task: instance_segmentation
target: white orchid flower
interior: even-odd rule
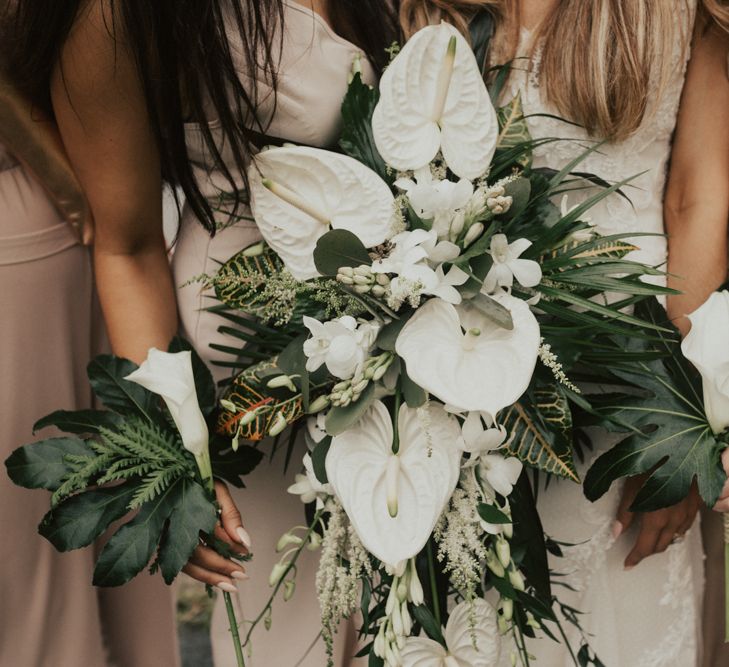
[[[392,249],[387,257],[374,261],[372,265],[372,273],[384,273],[400,275],[408,268],[420,263],[428,257],[428,252],[422,245],[431,239],[430,233],[422,228],[410,231],[405,231],[398,234],[391,239]]]
[[[405,360],[409,375],[415,383],[457,411],[483,411],[493,419],[500,410],[514,403],[527,389],[534,371],[540,344],[540,330],[536,319],[524,301],[505,294],[496,299],[510,311],[513,321],[513,330],[501,328],[485,315],[466,302],[458,308],[439,299],[432,299],[425,303],[404,326],[396,341],[396,353]]]
[[[449,168],[459,177],[473,180],[483,175],[489,168],[498,138],[498,121],[482,76],[481,70],[468,43],[458,30],[449,24],[442,23],[419,30],[405,45],[386,70],[380,81],[380,98],[372,119],[373,133],[378,150],[386,162],[399,171],[417,170],[429,164],[441,152]]]
[[[522,472],[523,466],[522,462],[515,457],[504,456],[498,453],[493,454],[482,454],[479,459],[478,468],[481,479],[487,481],[493,490],[504,497],[508,497],[511,493]]]
[[[203,479],[207,484],[212,484],[212,475],[209,451],[209,434],[206,422],[199,405],[192,364],[192,355],[189,350],[175,353],[170,353],[151,348],[145,361],[133,372],[124,378],[133,382],[160,396],[166,405],[182,439],[183,446],[195,456]]]
[[[309,453],[303,456],[303,462],[305,474],[295,474],[295,483],[287,488],[289,494],[300,496],[300,500],[306,504],[316,501],[318,508],[323,507],[323,502],[326,497],[334,494],[333,490],[330,484],[322,484],[317,478],[313,468],[313,462]]]
[[[323,411],[317,414],[309,417],[306,424],[308,434],[314,444],[318,444],[320,442],[326,437],[325,422],[326,415]]]
[[[440,265],[445,262],[451,262],[459,256],[460,252],[460,248],[454,243],[440,239],[434,229],[429,232],[429,238],[420,244],[427,254],[427,261],[432,266]]]
[[[320,149],[296,146],[285,146],[264,151],[257,155],[249,171],[252,213],[263,237],[282,259],[290,272],[298,280],[307,280],[319,276],[314,264],[313,253],[318,239],[331,229],[346,229],[355,234],[366,247],[374,247],[384,242],[390,235],[394,198],[388,185],[374,172],[359,162],[347,156]]]
[[[501,638],[498,630],[497,615],[493,607],[480,597],[470,603],[466,601],[459,603],[450,614],[444,633],[447,648],[435,641],[424,637],[408,637],[400,654],[403,667],[494,667],[499,664],[501,649]]]
[[[432,228],[440,239],[448,239],[455,219],[460,211],[469,204],[474,191],[473,184],[468,179],[461,179],[457,182],[433,179],[430,168],[427,167],[415,173],[415,180],[407,179],[400,179],[395,182],[395,186],[406,192],[411,206],[416,213],[422,220],[432,220]]]
[[[366,322],[358,323],[352,316],[345,316],[323,323],[311,317],[303,316],[303,322],[313,336],[304,342],[303,350],[307,358],[306,369],[312,373],[324,364],[333,376],[343,380],[350,379],[354,374],[358,366],[363,363],[377,335],[378,327],[374,324]]]
[[[688,316],[691,323],[691,329],[682,342],[681,347],[686,358],[690,360],[699,371],[702,377],[704,404],[708,421],[713,432],[719,434],[729,427],[729,343],[729,291],[714,292],[698,309]]]
[[[462,441],[458,421],[434,403],[416,410],[402,405],[398,416],[399,450],[393,454],[393,420],[382,401],[375,401],[359,422],[346,432],[333,438],[326,462],[327,476],[365,548],[386,565],[394,569],[420,552],[427,542],[458,481],[462,448]]]
[[[412,307],[419,305],[421,295],[428,295],[435,296],[451,304],[461,304],[462,297],[456,287],[465,283],[469,278],[467,274],[457,266],[452,266],[446,274],[441,264],[435,270],[424,264],[418,264],[408,268],[390,282],[390,301],[398,308],[404,301],[409,301]]]
[[[477,461],[480,456],[498,449],[506,442],[508,435],[506,429],[502,426],[485,427],[481,413],[469,412],[462,425],[462,433],[465,444],[465,451],[471,455],[470,461]]]
[[[511,288],[515,279],[521,285],[525,287],[532,287],[538,285],[542,277],[542,272],[539,263],[532,260],[520,259],[520,255],[532,245],[527,239],[518,239],[510,244],[504,234],[495,234],[491,240],[490,253],[494,262],[484,280],[482,292],[490,295],[498,288]]]

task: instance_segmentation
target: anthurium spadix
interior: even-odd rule
[[[540,330],[537,320],[523,300],[504,294],[496,299],[511,312],[514,329],[506,330],[466,301],[459,308],[436,298],[422,305],[403,328],[396,341],[396,352],[405,360],[408,374],[415,383],[456,410],[484,412],[494,418],[500,410],[514,403],[527,389],[534,371],[540,343]]]
[[[368,247],[379,245],[387,239],[391,232],[394,198],[389,187],[377,174],[359,162],[347,156],[320,149],[295,146],[287,146],[279,148],[272,148],[257,155],[249,171],[252,212],[263,237],[282,259],[288,269],[297,280],[305,280],[319,276],[314,263],[313,253],[318,239],[331,229],[345,229],[353,233]]]
[[[441,150],[448,167],[459,177],[472,180],[483,175],[489,167],[498,139],[498,120],[473,52],[464,37],[451,24],[442,24],[421,29],[410,39],[386,70],[380,82],[381,96],[373,115],[373,133],[378,150],[389,165],[401,171],[416,170],[429,164]]]
[[[424,637],[409,637],[400,653],[402,667],[496,667],[499,663],[501,648],[501,639],[498,629],[496,612],[490,604],[480,597],[471,602],[465,601],[457,605],[450,614],[444,633],[446,647],[431,639]]]
[[[326,461],[327,477],[366,549],[385,564],[395,568],[420,552],[427,542],[458,481],[462,446],[462,438],[457,420],[438,405],[433,404],[417,409],[401,406],[398,417],[399,447],[397,453],[393,452],[394,432],[392,418],[382,401],[375,401],[359,422],[346,432],[333,438]]]

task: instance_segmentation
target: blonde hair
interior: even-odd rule
[[[560,0],[552,13],[535,31],[533,45],[539,44],[540,52],[539,79],[546,98],[562,116],[585,127],[593,135],[619,141],[638,129],[648,112],[649,91],[652,80],[657,79],[660,93],[673,73],[672,49],[676,39],[686,48],[688,41],[687,31],[680,29],[676,14],[684,0]],[[406,36],[425,25],[445,19],[466,32],[471,15],[479,9],[489,9],[494,16],[497,28],[492,45],[492,62],[507,62],[515,57],[519,40],[520,20],[517,0],[402,0],[400,17]]]
[[[703,9],[721,28],[728,32],[729,32],[729,6],[725,0],[702,0]]]

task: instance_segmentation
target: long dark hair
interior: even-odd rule
[[[231,172],[244,173],[250,157],[252,134],[267,132],[256,114],[257,99],[256,80],[263,78],[276,90],[279,41],[275,38],[284,22],[284,0],[105,0],[108,30],[114,39],[133,54],[145,93],[150,121],[160,151],[163,179],[181,188],[197,218],[213,234],[216,228],[212,208],[196,184],[185,141],[184,123],[187,118],[203,121],[213,110],[216,115],[235,164],[228,168],[221,158],[220,150],[206,122],[200,124],[206,147],[226,178],[237,202],[245,201],[244,191]],[[0,16],[7,14],[0,31],[8,71],[22,91],[47,112],[52,112],[49,92],[51,76],[61,56],[62,49],[80,11],[86,10],[87,0],[4,0],[0,0]],[[358,45],[377,68],[385,64],[385,49],[398,35],[396,7],[390,0],[330,0],[330,11],[336,32]],[[227,31],[238,31],[244,64],[249,72],[258,72],[258,76],[247,77],[251,84],[243,86],[233,60]]]

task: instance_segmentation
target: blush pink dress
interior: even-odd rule
[[[290,0],[286,4],[277,101],[268,134],[296,143],[325,147],[336,144],[340,127],[340,110],[353,60],[360,50],[337,35],[320,16]],[[195,284],[182,286],[195,276],[214,273],[217,266],[243,248],[261,239],[255,223],[242,220],[210,236],[187,208],[183,213],[173,265],[180,314],[184,334],[208,363],[221,356],[209,347],[211,343],[226,344],[226,338],[216,331],[226,321],[204,310],[215,302]],[[247,567],[251,580],[240,585],[238,598],[243,617],[250,621],[263,608],[270,594],[268,579],[272,567],[277,560],[274,547],[280,536],[294,526],[304,523],[304,508],[299,499],[285,492],[298,469],[293,465],[287,475],[283,474],[283,454],[263,463],[246,481],[247,488],[233,493],[253,541],[254,559]],[[319,637],[319,608],[313,584],[319,555],[305,552],[298,569],[296,594],[288,603],[278,599],[273,607],[272,626],[268,632],[261,626],[254,632],[249,667],[323,667],[326,663],[325,653]],[[199,176],[199,183],[211,201],[218,202],[225,193],[225,184],[204,149],[198,125],[187,126],[188,147]],[[216,667],[234,666],[235,661],[222,605],[218,603],[212,627],[213,649]],[[354,652],[355,638],[354,625],[344,624],[337,636],[336,663],[340,667],[357,664],[350,659]],[[363,74],[366,80],[374,81],[373,69],[363,60]],[[227,374],[224,368],[210,366],[218,380]],[[274,100],[270,97],[262,104],[264,113],[271,110]],[[221,226],[225,225],[227,218],[224,212],[220,215]],[[213,119],[209,124],[215,132],[218,126]],[[241,68],[240,77],[245,82],[247,75]]]
[[[33,441],[32,426],[38,418],[57,409],[80,409],[92,406],[92,396],[84,369],[104,340],[96,305],[89,251],[78,243],[68,224],[62,222],[40,186],[0,145],[0,373],[0,454],[3,460],[17,447]],[[61,554],[37,534],[37,525],[49,507],[49,495],[16,487],[3,474],[0,481],[0,665],[10,667],[172,667],[178,663],[171,593],[159,580],[146,576],[121,589],[95,589],[91,584],[94,557],[93,548]],[[36,439],[53,435],[44,431]]]

